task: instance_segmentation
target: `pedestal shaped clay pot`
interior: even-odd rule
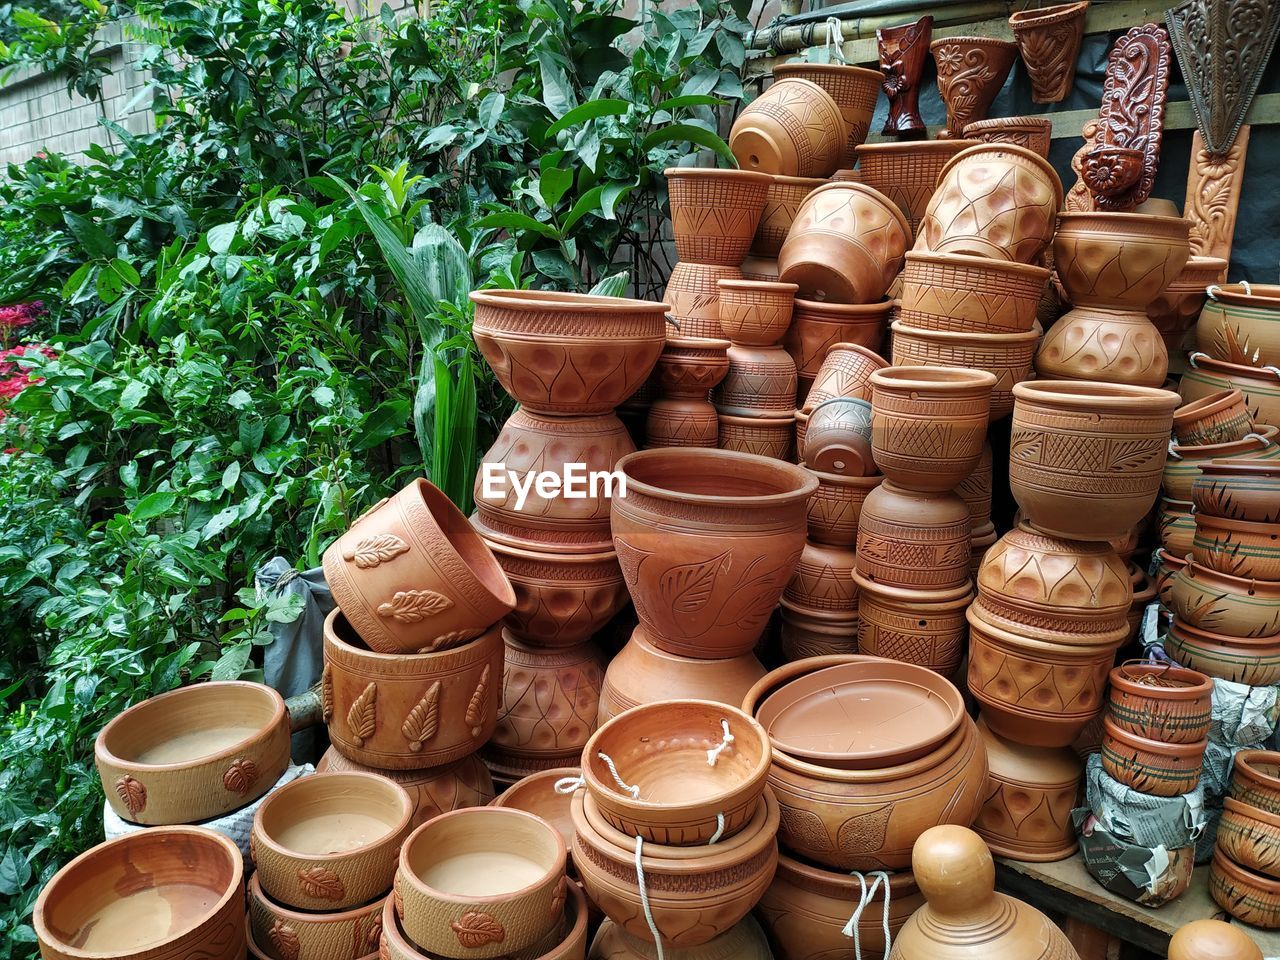
[[[646,448],[680,446],[716,447],[718,439],[718,422],[716,410],[707,398],[709,391],[722,381],[729,369],[728,351],[730,344],[729,340],[685,338],[669,338],[658,363],[656,377],[664,395],[653,403],[648,414]]]
[[[739,267],[747,253],[757,229],[771,181],[768,176],[748,170],[723,170],[689,167],[678,167],[665,170],[676,248],[680,260],[695,263]]]
[[[1017,46],[1013,42],[987,37],[950,36],[931,41],[930,48],[936,64],[939,92],[947,110],[947,129],[951,137],[960,137],[966,124],[985,119],[992,102],[1003,86],[1017,56]]]
[[[879,94],[882,78],[878,71],[844,64],[824,64],[798,62],[776,65],[773,70],[775,81],[793,77],[803,79],[814,83],[826,91],[836,103],[843,118],[847,135],[840,159],[840,166],[851,167],[855,160],[854,149],[865,141]]]
[[[1082,40],[1085,14],[1089,5],[1087,1],[1017,11],[1010,15],[1009,22],[1032,84],[1032,100],[1037,103],[1056,103],[1065,99],[1072,89],[1077,60]]]
[[[879,28],[876,32],[883,88],[889,100],[889,110],[882,133],[896,135],[904,139],[919,139],[925,137],[925,125],[919,114],[919,91],[928,51],[933,22],[933,16],[926,16],[915,22],[892,27]]]
[[[729,145],[743,171],[799,177],[829,177],[837,168],[844,153],[847,135],[845,122],[835,101],[822,87],[805,79],[790,77],[778,81],[742,110],[730,131]]]

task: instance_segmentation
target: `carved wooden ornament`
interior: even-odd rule
[[[876,30],[883,88],[889,101],[889,109],[883,133],[902,135],[906,138],[923,136],[926,129],[918,108],[920,82],[929,48],[933,22],[933,16],[925,16],[914,23]]]

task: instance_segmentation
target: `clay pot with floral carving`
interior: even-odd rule
[[[1267,463],[1280,458],[1280,428],[1272,425],[1258,425],[1254,431],[1237,441],[1199,446],[1182,446],[1175,443],[1169,446],[1162,478],[1165,495],[1171,498],[1185,501],[1192,500],[1195,480],[1201,476],[1201,466],[1215,460],[1228,459]]]
[[[1187,331],[1196,324],[1206,301],[1206,290],[1212,284],[1220,282],[1226,275],[1228,264],[1225,259],[1192,255],[1182,270],[1159,296],[1147,308],[1147,315],[1160,333],[1169,351],[1173,353],[1181,349]]]
[[[905,588],[872,582],[856,570],[853,576],[858,598],[858,652],[925,667],[947,677],[953,676],[962,659],[967,631],[965,613],[973,598],[973,590],[968,580],[969,554],[966,544],[964,569],[965,581],[959,587],[942,589]]]
[[[723,380],[729,369],[728,351],[731,341],[719,339],[669,338],[659,361],[655,376],[664,394],[650,406],[646,426],[646,448],[680,446],[716,447],[718,440],[718,420],[716,410],[707,398],[709,391]]]
[[[791,325],[781,342],[797,364],[799,396],[803,399],[813,384],[829,352],[837,345],[857,345],[874,352],[878,350],[887,332],[890,317],[898,305],[898,301],[891,300],[868,304],[844,304],[796,299]]]
[[[971,517],[968,507],[960,497],[950,492],[928,493],[902,487],[896,482],[886,481],[868,494],[861,512],[857,537],[858,572],[870,583],[885,587],[897,587],[918,590],[950,590],[967,585],[970,554]]]
[[[774,80],[779,81],[792,77],[811,81],[826,91],[836,103],[843,118],[847,136],[839,160],[839,166],[851,167],[856,159],[854,150],[865,141],[880,91],[882,76],[879,71],[850,65],[796,62],[776,65],[773,69]]]
[[[464,807],[485,805],[493,800],[495,792],[491,776],[478,755],[472,754],[446,765],[418,770],[377,770],[351,760],[331,745],[316,765],[317,773],[328,771],[342,771],[378,773],[394,781],[408,793],[414,806],[409,826],[413,829],[439,814]]]
[[[1178,389],[1184,401],[1191,401],[1224,389],[1239,389],[1244,394],[1246,406],[1257,425],[1280,425],[1280,373],[1247,365],[1216,360],[1198,352],[1189,357],[1189,369],[1182,375]]]
[[[854,477],[876,474],[876,466],[872,458],[871,441],[872,408],[867,401],[849,398],[832,398],[814,407],[808,417],[800,453],[803,462],[816,472]]]
[[[862,507],[868,494],[883,481],[883,476],[853,477],[824,473],[810,470],[818,480],[818,486],[808,504],[808,535],[811,542],[839,546],[852,547],[856,540]]]
[[[836,101],[819,85],[807,79],[788,77],[776,81],[762,94],[744,108],[734,123],[729,136],[729,146],[743,171],[796,177],[827,178],[838,168],[846,147],[847,127]]]
[[[290,957],[315,957],[319,960],[358,960],[377,948],[381,932],[381,918],[386,897],[384,893],[367,903],[343,910],[323,911],[300,910],[279,903],[262,891],[260,877],[255,874],[248,882],[248,934],[259,950],[278,960]]]
[[[1272,637],[1280,633],[1280,582],[1248,579],[1227,574],[1192,561],[1174,577],[1170,597],[1172,611],[1183,623],[1230,637],[1241,638]]]
[[[1280,523],[1280,464],[1263,460],[1238,460],[1230,458],[1200,463],[1200,474],[1192,482],[1192,500],[1198,514],[1265,524]]]
[[[945,140],[923,140],[911,142],[884,142],[860,146],[855,151],[858,158],[858,175],[861,182],[887,196],[906,216],[913,238],[917,234],[929,203],[935,191],[940,173],[950,160],[964,150],[975,145],[978,141],[949,139]]]
[[[864,184],[846,182],[823,185],[805,198],[778,256],[780,280],[798,284],[803,299],[847,303],[874,303],[882,299],[899,271],[913,235],[905,217],[889,198]]]
[[[676,248],[680,261],[739,268],[747,253],[762,215],[766,197],[772,182],[765,174],[748,170],[725,170],[691,167],[675,167],[664,170]]]
[[[1038,326],[1026,332],[1012,333],[994,333],[924,330],[908,326],[904,320],[892,323],[892,359],[895,365],[914,366],[965,367],[990,373],[996,379],[991,391],[990,416],[993,421],[1007,416],[1013,410],[1013,386],[1032,378],[1033,357],[1041,336]]]
[[[1215,283],[1207,291],[1208,301],[1204,305],[1196,325],[1196,341],[1198,348],[1216,359],[1260,367],[1280,365],[1280,285],[1220,284]]]
[[[994,38],[971,36],[949,36],[933,40],[930,47],[936,66],[938,89],[947,111],[947,130],[950,136],[959,138],[968,123],[985,119],[992,102],[1003,86],[1017,56],[1017,46],[1013,42]]]
[[[1242,439],[1253,430],[1253,422],[1246,408],[1243,393],[1233,389],[1218,392],[1182,405],[1174,413],[1173,429],[1175,441],[1182,446],[1195,446],[1234,442]]]
[[[744,273],[749,262],[753,264],[758,261],[775,261],[803,200],[809,193],[828,182],[825,178],[773,176],[766,198],[762,215],[752,243],[750,257],[743,263]],[[775,268],[773,277],[768,279],[777,279]]]
[[[673,267],[662,298],[669,304],[673,323],[666,331],[667,339],[724,339],[724,334],[719,321],[719,280],[743,280],[743,271],[738,267],[680,261]]]
[[[902,279],[900,324],[914,329],[970,333],[1015,334],[1030,331],[1035,323],[1037,309],[1050,272],[1044,267],[981,256],[923,251],[911,251],[906,254]]]
[[[872,395],[870,377],[873,372],[888,366],[887,362],[871,348],[851,343],[836,343],[830,347],[804,400],[802,408],[807,412],[826,400],[836,397],[844,397],[869,401]]]
[[[1167,663],[1133,661],[1114,668],[1110,674],[1107,716],[1116,728],[1147,739],[1169,743],[1196,743],[1208,736],[1211,720],[1212,679],[1199,672],[1176,667]]]
[[[1052,121],[1044,117],[1020,116],[980,120],[966,124],[962,134],[965,139],[993,143],[1007,143],[1025,148],[1043,157],[1048,157],[1052,136]]]
[[[790,460],[794,449],[795,416],[775,417],[745,416],[719,413],[719,446],[720,450],[779,460]]]
[[[1088,0],[1018,11],[1010,15],[1009,22],[1032,84],[1032,98],[1034,103],[1056,103],[1065,99],[1072,89],[1077,59],[1082,41],[1085,15],[1089,5]]]
[[[791,420],[797,391],[796,363],[780,345],[756,346],[734,343],[727,350],[729,365],[726,375],[713,392],[712,400],[718,412],[732,417]]]
[[[854,598],[853,610],[815,608],[790,600],[785,594],[780,603],[780,644],[783,662],[791,662],[811,657],[858,653],[858,604],[857,589],[850,576],[850,585]]]

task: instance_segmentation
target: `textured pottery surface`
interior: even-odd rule
[[[719,448],[725,451],[778,460],[790,460],[794,448],[795,421],[793,416],[779,417],[738,416],[729,414],[719,414]]]
[[[492,735],[496,725],[503,663],[501,628],[496,627],[457,648],[421,655],[379,654],[360,647],[342,613],[335,609],[326,620],[322,685],[323,714],[333,745],[353,760],[380,769],[415,770],[449,763],[473,752]]]
[[[1010,15],[1009,22],[1032,85],[1032,100],[1037,103],[1056,103],[1065,99],[1072,89],[1077,59],[1082,41],[1085,14],[1089,5],[1086,1],[1018,11]]]
[[[1248,924],[1265,929],[1280,929],[1280,882],[1234,863],[1220,850],[1215,850],[1208,878],[1209,893],[1216,903],[1234,917]]]
[[[980,528],[991,525],[993,469],[993,457],[990,443],[986,442],[984,446],[977,466],[955,489],[956,494],[967,504],[971,518],[972,534],[976,535]]]
[[[418,770],[401,770],[381,771],[349,760],[331,745],[316,765],[316,771],[353,771],[378,773],[394,781],[406,790],[415,806],[410,824],[413,829],[439,814],[464,807],[485,805],[494,799],[494,786],[488,770],[476,755],[472,754],[450,764]]]
[[[239,960],[245,956],[244,886],[242,857],[233,840],[199,827],[169,826],[135,832],[93,847],[61,868],[45,885],[36,901],[31,919],[42,957],[48,960],[78,960],[87,956],[108,960]]]
[[[1238,926],[1214,919],[1203,919],[1184,924],[1174,934],[1169,943],[1168,960],[1263,960],[1262,952],[1248,934]]]
[[[491,801],[491,805],[522,810],[539,816],[557,828],[567,846],[572,842],[573,828],[570,813],[571,795],[558,792],[554,787],[562,779],[577,779],[581,774],[581,769],[576,766],[551,769],[522,778]]]
[[[1240,364],[1261,367],[1280,363],[1280,286],[1271,285],[1217,284],[1208,287],[1207,298],[1196,325],[1196,340],[1198,348],[1212,358]]]
[[[858,652],[925,667],[947,677],[953,675],[963,656],[967,631],[965,613],[974,596],[968,580],[970,552],[966,547],[964,567],[965,580],[961,586],[950,590],[926,590],[885,586],[866,580],[859,572],[854,578],[858,593]]]
[[[746,418],[791,418],[797,391],[797,378],[795,362],[782,346],[751,346],[735,343],[728,350],[729,369],[725,377],[713,392],[713,400],[719,413]]]
[[[1021,333],[960,332],[917,329],[900,320],[893,323],[892,359],[896,365],[962,367],[989,372],[997,378],[991,392],[990,417],[994,420],[1008,415],[1013,410],[1013,386],[1032,377],[1032,361],[1040,335],[1038,328]]]
[[[993,143],[1006,143],[1026,148],[1039,155],[1047,158],[1051,142],[1052,122],[1042,117],[1024,116],[987,119],[966,124],[962,133],[964,139]]]
[[[790,229],[803,199],[813,190],[827,182],[824,178],[805,178],[774,175],[767,193],[762,214],[751,247],[751,257],[774,261]],[[775,270],[773,279],[777,279]]]
[[[1103,770],[1112,778],[1142,793],[1157,796],[1172,797],[1191,792],[1199,782],[1207,740],[1184,744],[1174,744],[1142,737],[1117,727],[1109,717],[1104,719],[1104,733],[1101,753]]]
[[[811,657],[858,653],[858,631],[857,592],[854,586],[854,610],[829,610],[810,607],[791,601],[785,594],[780,603],[780,644],[784,662],[788,663]]]
[[[924,67],[928,54],[933,22],[933,16],[925,16],[912,23],[877,29],[876,34],[882,80],[881,85],[888,99],[888,113],[881,133],[921,138],[925,133],[925,125],[919,113],[919,94]]]
[[[1243,439],[1253,428],[1253,422],[1247,411],[1242,392],[1233,389],[1219,392],[1183,405],[1175,411],[1173,425],[1175,442],[1183,446],[1194,446],[1233,442]]]
[[[663,952],[664,960],[773,960],[769,942],[759,923],[749,915],[727,931],[704,944],[680,949],[664,943]],[[606,917],[591,944],[589,960],[658,960],[657,945],[634,937]]]
[[[1228,796],[1240,802],[1272,814],[1280,815],[1280,753],[1257,749],[1238,752],[1233,763]]]
[[[743,271],[736,266],[722,266],[681,261],[674,265],[662,298],[670,305],[670,313],[676,325],[665,332],[668,338],[689,338],[722,339],[724,335],[719,322],[719,281],[723,279],[743,279]]]
[[[1125,663],[1112,670],[1109,679],[1108,717],[1117,728],[1147,739],[1172,743],[1194,743],[1202,740],[1210,733],[1212,681],[1203,674],[1162,663]]]
[[[971,521],[969,509],[962,499],[952,493],[930,494],[903,488],[892,482],[885,482],[868,494],[861,513],[857,538],[858,572],[868,581],[882,586],[935,590],[952,589],[968,583]]]
[[[856,562],[854,551],[849,548],[806,542],[796,573],[784,591],[784,597],[798,606],[811,610],[856,614],[858,607],[858,594],[851,576]]]
[[[823,401],[836,397],[871,400],[871,390],[870,377],[873,372],[888,365],[884,359],[872,349],[865,346],[846,343],[836,343],[830,347],[804,400],[804,408],[807,412]]]
[[[1229,859],[1245,868],[1275,879],[1280,872],[1280,816],[1248,805],[1228,797],[1225,801],[1216,841],[1217,847]]]
[[[1230,258],[1245,169],[1245,161],[1250,135],[1250,127],[1244,124],[1226,154],[1208,150],[1199,129],[1194,130],[1185,196],[1184,215],[1192,222],[1191,239],[1193,253],[1198,256],[1219,258],[1225,260]]]
[[[1177,662],[1212,677],[1254,686],[1269,686],[1280,682],[1280,635],[1252,639],[1231,637],[1191,626],[1175,616],[1165,641],[1165,649]],[[1160,596],[1166,606],[1171,606],[1171,588]],[[1171,576],[1176,580],[1177,572]]]
[[[1272,637],[1280,633],[1280,582],[1246,579],[1225,574],[1193,562],[1173,577],[1170,604],[1174,614],[1186,624],[1229,637],[1244,638]]]
[[[811,81],[825,90],[836,103],[844,121],[847,136],[838,165],[851,167],[855,159],[854,149],[865,141],[880,91],[881,75],[878,71],[849,65],[796,62],[776,65],[772,70],[775,81],[793,77]]]
[[[820,86],[806,79],[792,77],[779,80],[743,109],[734,123],[729,138],[729,145],[743,171],[798,177],[828,177],[839,165],[846,148],[846,125],[836,101]]]
[[[1197,354],[1191,358],[1190,368],[1182,376],[1178,389],[1184,401],[1193,400],[1223,389],[1238,388],[1244,393],[1247,407],[1256,424],[1280,425],[1280,375],[1273,371],[1211,359]]]
[[[323,912],[297,910],[284,906],[268,897],[261,888],[259,877],[255,875],[248,883],[248,919],[249,935],[260,950],[273,960],[299,960],[303,957],[314,957],[318,960],[358,960],[377,948],[381,932],[385,893],[369,903],[348,909]]]
[[[809,502],[807,510],[809,539],[814,542],[837,546],[852,547],[856,541],[862,507],[869,492],[883,481],[883,476],[859,477],[847,477],[810,471],[818,478],[818,486]]]
[[[967,124],[985,119],[992,102],[1004,84],[1017,56],[1017,47],[1014,42],[984,37],[951,36],[931,41],[930,47],[936,66],[938,89],[947,111],[947,130],[952,137],[960,137]]]
[[[837,344],[858,345],[875,352],[884,339],[892,313],[898,305],[897,300],[868,304],[840,304],[796,299],[791,325],[781,342],[796,362],[801,394],[807,393],[830,350]]]
[[[101,730],[95,744],[95,761],[109,805],[125,821],[146,825],[187,823],[210,819],[251,803],[273,786],[289,764],[289,723],[283,700],[276,691],[262,684],[231,681],[199,684],[150,698],[119,714]]]
[[[719,311],[721,327],[726,338],[737,344],[768,346],[777,343],[790,325],[796,288],[794,284],[771,281],[744,280],[725,280],[718,284],[720,297]]]
[[[669,338],[659,361],[655,376],[665,395],[651,404],[646,421],[646,448],[674,446],[693,446],[715,448],[718,442],[718,418],[714,406],[707,400],[708,392],[724,378],[729,369],[728,350],[731,342],[721,339]]]
[[[1037,309],[1050,273],[1044,267],[961,254],[912,251],[906,254],[903,273],[900,316],[902,324],[916,329],[1004,334],[1030,332],[1036,319]]]
[[[1110,310],[1094,307],[1077,307],[1059,319],[1042,340],[1035,358],[1036,371],[1040,379],[1099,381],[1158,387],[1166,382],[1169,365],[1169,353],[1163,337],[1142,311]]]
[[[1072,304],[1076,307],[1127,308],[1144,311],[1182,271],[1190,254],[1188,220],[1144,214],[1099,212],[1095,213],[1064,213],[1059,218],[1053,241],[1053,256],[1057,274]]]
[[[1280,521],[1280,465],[1265,461],[1228,459],[1200,463],[1200,475],[1193,480],[1192,499],[1196,510],[1201,514],[1250,522],[1271,524]]]
[[[676,248],[680,260],[695,263],[738,267],[747,254],[761,217],[771,180],[765,176],[745,170],[722,170],[689,167],[666,169],[665,174]]]
[[[872,407],[868,401],[849,398],[832,398],[814,407],[809,416],[803,445],[800,451],[803,461],[814,471],[853,477],[871,475],[877,472],[871,449],[871,435]]]
[[[916,235],[935,190],[940,173],[950,160],[960,152],[975,145],[978,141],[960,140],[925,140],[916,142],[866,144],[856,149],[860,181],[887,196],[905,215],[910,225],[912,237]]]
[[[1272,523],[1253,523],[1196,514],[1196,527],[1192,547],[1193,559],[1203,566],[1244,579],[1274,581],[1280,581],[1280,525]]]
[[[1164,339],[1169,350],[1175,353],[1181,348],[1186,332],[1195,325],[1207,298],[1206,291],[1209,285],[1221,281],[1227,273],[1226,259],[1203,257],[1195,254],[1193,224],[1192,253],[1183,269],[1168,286],[1147,308],[1147,315]]]
[[[1259,425],[1242,440],[1229,443],[1186,447],[1174,444],[1169,447],[1169,455],[1163,471],[1163,485],[1166,496],[1183,501],[1192,500],[1195,480],[1201,476],[1201,466],[1216,460],[1228,459],[1271,463],[1280,457],[1280,428],[1269,425]]]

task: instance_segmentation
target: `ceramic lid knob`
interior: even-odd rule
[[[983,909],[994,897],[995,873],[993,858],[985,843],[977,833],[959,825],[941,825],[926,830],[917,840],[912,853],[912,869],[918,885],[928,902],[930,910],[937,916],[958,917]]]
[[[1205,919],[1191,922],[1181,927],[1171,939],[1168,951],[1168,960],[1262,960],[1263,955],[1259,947],[1240,927],[1217,920]]]

